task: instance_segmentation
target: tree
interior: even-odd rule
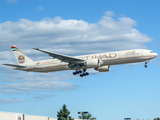
[[[67,120],[67,117],[69,117],[69,120],[74,120],[70,117],[72,116],[69,116],[70,113],[67,108],[65,104],[62,106],[62,110],[61,108],[59,112],[57,110],[57,114],[58,120]]]
[[[153,119],[155,120],[160,120],[159,116],[158,118]]]
[[[96,117],[92,117],[92,114],[90,113],[86,113],[88,114],[84,114],[84,119],[96,120]],[[83,115],[79,116],[78,115],[79,119],[83,119]]]

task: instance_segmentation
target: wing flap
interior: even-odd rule
[[[74,62],[78,62],[76,63],[80,62],[84,62],[85,60],[78,58],[68,56],[56,53],[54,53],[42,50],[37,48],[32,48],[34,49],[42,52],[47,54],[52,57],[60,60],[63,62],[73,63]]]
[[[26,66],[17,65],[11,64],[2,64],[4,65],[14,67],[21,68],[25,68]]]

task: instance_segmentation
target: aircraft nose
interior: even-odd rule
[[[159,54],[155,53],[155,57],[159,56],[157,55]]]

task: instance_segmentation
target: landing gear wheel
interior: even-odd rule
[[[88,71],[86,74],[87,75],[89,75]]]
[[[83,73],[83,76],[86,76],[86,73]]]
[[[83,77],[83,74],[80,74],[80,77]]]
[[[73,75],[76,75],[76,72],[73,72]]]
[[[147,68],[147,65],[144,65],[145,68]]]
[[[83,69],[84,74],[86,71],[86,69]]]
[[[79,71],[76,71],[76,74],[79,74]]]

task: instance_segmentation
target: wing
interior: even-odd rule
[[[11,64],[3,64],[3,65],[15,67],[20,68],[25,68],[26,66],[17,65]]]
[[[32,48],[34,49],[42,52],[47,54],[52,57],[60,60],[63,62],[74,63],[83,63],[85,60],[78,58],[68,56],[60,54],[50,52],[42,50],[37,48]]]

